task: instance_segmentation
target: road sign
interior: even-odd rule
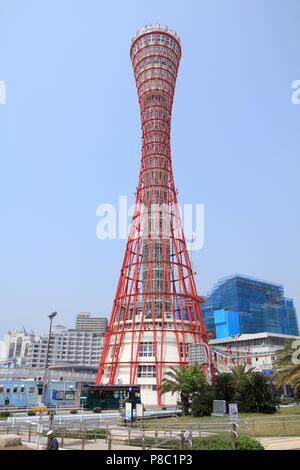
[[[229,415],[231,419],[232,422],[237,422],[238,420],[238,405],[236,403],[232,403],[228,405],[229,407]]]
[[[129,402],[125,403],[125,421],[128,422],[132,422],[132,403],[127,403]]]
[[[144,405],[140,403],[137,403],[136,406],[136,417],[143,417],[144,415]]]

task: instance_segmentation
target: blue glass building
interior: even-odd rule
[[[206,301],[201,306],[203,316],[206,328],[208,332],[213,331],[215,334],[216,328],[214,320],[214,312],[221,309],[228,310],[239,313],[240,334],[247,333],[247,334],[264,332],[284,334],[297,336],[299,334],[296,310],[292,299],[285,298],[283,286],[279,284],[259,280],[241,275],[233,275],[219,281],[209,294]]]

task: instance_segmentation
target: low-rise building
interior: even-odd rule
[[[256,370],[266,374],[271,374],[273,369],[274,362],[276,361],[278,351],[282,350],[290,340],[300,340],[300,336],[293,336],[282,334],[263,332],[265,333],[248,334],[244,334],[237,336],[218,339],[213,339],[209,341],[209,345],[216,371],[220,373],[225,372],[229,372],[231,368],[237,364],[246,364],[249,368],[252,367]]]
[[[43,383],[37,379],[32,378],[26,379],[4,378],[5,379],[0,378],[0,409],[5,406],[5,402],[8,398],[8,406],[28,407],[40,405],[41,404],[43,389]],[[68,381],[52,380],[51,382],[47,382],[45,388],[44,404],[48,406],[51,405],[58,405],[69,406],[79,404],[80,391],[81,385],[73,381]]]

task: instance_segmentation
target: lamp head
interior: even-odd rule
[[[57,314],[57,312],[53,312],[49,314],[48,317],[50,320],[54,319]]]

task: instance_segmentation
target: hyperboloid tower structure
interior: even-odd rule
[[[130,52],[139,100],[142,130],[142,147],[141,164],[134,211],[125,253],[105,340],[97,378],[97,384],[137,384],[141,386],[142,402],[148,404],[172,404],[177,399],[169,394],[160,395],[160,386],[168,367],[187,363],[187,348],[190,343],[203,343],[203,373],[207,377],[210,362],[206,334],[190,261],[180,220],[172,171],[170,144],[170,131],[173,96],[181,52],[180,40],[174,31],[160,25],[150,25],[139,30],[132,40]]]

